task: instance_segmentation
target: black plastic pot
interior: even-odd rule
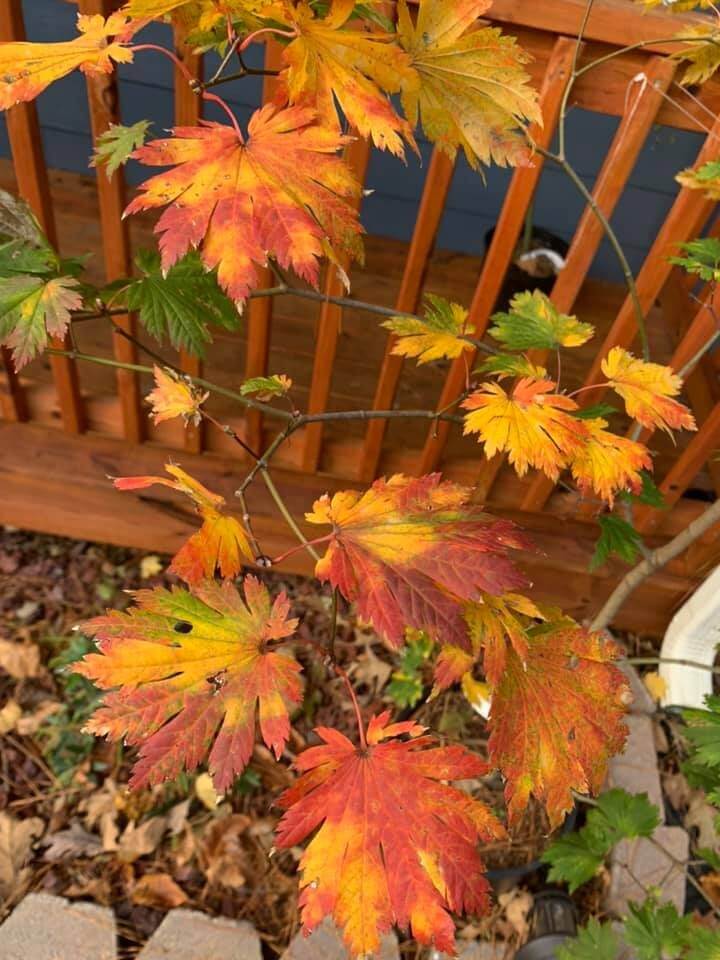
[[[496,895],[510,890],[534,874],[546,869],[546,865],[540,860],[536,859],[526,864],[514,867],[491,869],[486,872],[486,876]],[[578,809],[576,805],[567,816],[560,829],[562,835],[572,832],[575,828],[578,816]]]
[[[521,240],[509,266],[501,289],[492,311],[506,311],[512,298],[517,294],[525,291],[538,289],[545,293],[550,294],[555,281],[555,275],[537,276],[529,273],[516,263],[517,259],[521,252]],[[564,258],[567,254],[569,247],[567,242],[550,231],[538,226],[533,228],[528,250],[548,249],[560,255]],[[485,254],[489,248],[495,233],[495,227],[485,233]]]

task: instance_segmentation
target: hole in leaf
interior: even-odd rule
[[[178,621],[173,628],[175,632],[183,634],[188,634],[193,630],[192,624],[186,621]]]

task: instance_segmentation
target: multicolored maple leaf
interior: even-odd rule
[[[491,762],[498,765],[506,780],[505,793],[510,823],[516,822],[532,795],[545,805],[551,825],[556,827],[573,805],[572,790],[591,794],[599,790],[605,778],[608,759],[623,748],[627,732],[623,720],[631,695],[624,674],[611,662],[621,655],[618,647],[598,634],[588,632],[557,612],[554,621],[527,629],[527,652],[521,657],[512,646],[507,648],[505,666],[501,677],[493,688],[489,748]]]
[[[365,492],[346,491],[319,498],[306,518],[310,523],[332,525],[329,548],[316,567],[316,576],[336,586],[347,600],[356,602],[360,616],[372,623],[376,630],[392,644],[401,644],[407,626],[427,631],[433,639],[470,649],[463,613],[463,602],[477,598],[484,592],[498,594],[526,585],[526,578],[515,568],[508,555],[511,549],[530,549],[530,543],[510,522],[492,519],[470,505],[471,489],[440,480],[438,473],[415,479],[400,475],[378,480]]]
[[[209,398],[209,393],[197,390],[189,380],[168,368],[163,369],[154,364],[155,389],[147,395],[146,400],[152,407],[152,417],[155,424],[181,416],[186,423],[200,424],[202,416],[199,408]]]
[[[522,351],[534,349],[545,350],[554,350],[560,347],[570,348],[580,346],[589,340],[594,334],[594,327],[590,324],[581,322],[574,316],[561,313],[541,290],[519,292],[511,300],[509,312],[499,312],[492,316],[493,325],[488,332],[507,349]]]
[[[249,761],[255,738],[256,713],[264,743],[280,757],[289,734],[288,707],[300,702],[300,666],[289,654],[268,649],[268,645],[292,635],[298,620],[288,619],[289,601],[282,593],[272,603],[267,589],[251,575],[243,583],[244,599],[232,583],[207,581],[196,585],[192,593],[180,588],[139,591],[135,596],[137,605],[126,612],[113,611],[82,624],[81,630],[96,638],[100,653],[89,654],[73,669],[109,692],[85,728],[90,732],[141,747],[130,785],[135,788],[175,778],[182,770],[192,771],[207,758],[216,790],[226,791]]]
[[[71,319],[71,312],[80,308],[84,303],[79,282],[74,277],[64,276],[52,277],[20,274],[15,276],[0,278],[0,342],[12,350],[14,366],[17,372],[47,346],[48,336],[62,338],[65,334]]]
[[[477,433],[484,446],[485,457],[490,458],[500,452],[507,453],[519,476],[523,476],[531,466],[541,470],[555,482],[572,456],[581,451],[585,432],[582,423],[570,414],[579,408],[571,398],[553,392],[556,386],[553,381],[521,378],[510,395],[498,383],[486,382],[460,405],[470,412],[465,416],[464,433]]]
[[[117,489],[125,491],[135,491],[159,484],[186,495],[193,501],[203,521],[201,528],[187,540],[173,558],[169,571],[178,575],[188,584],[194,584],[206,578],[212,577],[218,568],[223,577],[233,578],[242,570],[243,558],[254,559],[244,528],[236,518],[222,513],[221,508],[226,504],[223,497],[210,491],[178,466],[171,463],[164,467],[174,479],[155,476],[143,476],[115,478],[113,482]]]
[[[341,929],[351,954],[356,957],[373,955],[379,949],[380,937],[394,925],[409,931],[421,943],[454,954],[454,925],[448,911],[484,914],[488,905],[488,887],[477,843],[503,837],[504,829],[487,807],[446,782],[483,776],[488,766],[460,746],[435,747],[431,738],[421,736],[425,729],[413,722],[391,723],[389,713],[383,713],[368,724],[365,748],[358,748],[336,729],[320,728],[316,731],[324,743],[302,752],[295,763],[302,775],[296,784],[283,794],[278,802],[286,811],[278,827],[277,845],[282,848],[295,846],[317,829],[301,860],[301,906],[304,931],[310,933],[329,915]],[[407,734],[409,741],[396,739]]]
[[[398,7],[398,40],[408,54],[417,77],[403,84],[401,96],[403,108],[413,128],[421,121],[425,135],[453,158],[461,146],[471,166],[476,168],[480,163],[519,164],[527,161],[529,150],[521,129],[528,121],[542,122],[536,96],[523,65],[530,59],[518,46],[514,38],[504,35],[496,28],[477,26],[476,21],[489,7],[491,0],[421,0],[414,24],[405,0],[400,0]]]
[[[77,24],[79,35],[73,40],[49,43],[11,42],[0,43],[0,109],[5,110],[18,103],[32,100],[52,83],[78,68],[87,74],[112,72],[115,63],[132,62],[133,54],[125,45],[131,38],[136,26],[122,13],[114,13],[106,19],[100,15],[78,15]]]
[[[602,372],[607,378],[610,387],[624,399],[627,415],[648,429],[662,428],[669,433],[672,429],[696,430],[695,419],[686,407],[672,398],[680,393],[683,381],[668,367],[638,359],[621,347],[613,347],[601,364]]]
[[[169,205],[156,224],[163,267],[166,271],[193,247],[200,246],[202,259],[208,269],[218,268],[218,282],[239,305],[258,282],[258,268],[266,265],[269,255],[317,287],[320,257],[335,259],[340,252],[360,257],[360,228],[356,211],[347,200],[359,196],[360,188],[346,164],[336,154],[350,139],[315,123],[315,111],[295,106],[281,111],[268,104],[254,113],[248,125],[248,139],[243,144],[234,128],[216,123],[174,129],[172,138],[149,142],[132,155],[147,166],[173,167],[143,183],[140,194],[127,206],[126,214]]]
[[[383,322],[382,326],[394,333],[397,339],[392,348],[392,353],[398,356],[417,358],[418,365],[442,358],[453,359],[465,352],[474,349],[472,343],[462,337],[466,330],[468,311],[458,303],[450,302],[439,296],[426,294],[423,317],[397,316]]]
[[[319,16],[316,8],[305,2],[277,4],[273,11],[280,21],[298,34],[282,51],[286,67],[279,77],[276,101],[312,107],[317,111],[320,123],[331,128],[339,128],[338,107],[351,126],[364,138],[371,138],[376,147],[388,150],[397,156],[404,156],[403,138],[417,150],[410,125],[396,113],[387,95],[399,91],[403,80],[410,81],[413,75],[407,54],[395,43],[393,35],[366,23],[359,30],[357,21],[347,23],[356,8],[355,0],[333,0],[325,16]]]

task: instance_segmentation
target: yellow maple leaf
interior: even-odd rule
[[[685,406],[671,398],[679,394],[683,382],[669,367],[640,360],[621,347],[614,347],[602,362],[602,371],[613,390],[624,399],[626,410],[629,416],[648,429],[662,428],[668,432],[672,429],[696,430],[695,419]]]
[[[122,10],[130,17],[159,19],[169,15],[192,27],[202,31],[210,30],[227,17],[247,19],[259,14],[268,5],[266,0],[130,0]]]
[[[471,412],[465,416],[464,433],[477,433],[484,446],[485,457],[490,458],[499,452],[507,453],[519,476],[523,476],[530,466],[542,470],[550,479],[557,480],[560,472],[568,463],[570,457],[580,451],[586,432],[581,421],[571,416],[570,412],[577,409],[577,404],[570,398],[553,392],[556,385],[553,381],[522,378],[514,388],[512,394],[508,394],[499,383],[486,382],[460,405]]]
[[[194,503],[203,521],[201,528],[187,540],[173,558],[169,571],[175,573],[189,584],[194,584],[204,579],[213,577],[217,567],[223,577],[233,578],[242,570],[243,556],[252,561],[254,558],[245,530],[238,520],[221,512],[226,502],[223,497],[210,491],[178,466],[170,463],[164,468],[174,479],[155,476],[142,476],[114,478],[114,484],[117,489],[125,491],[141,490],[156,484],[162,485],[188,496]]]
[[[199,424],[201,419],[200,405],[209,397],[209,393],[202,393],[195,388],[191,382],[168,368],[163,369],[154,364],[155,389],[148,394],[146,399],[152,408],[151,415],[155,424],[181,416],[186,423]]]
[[[452,157],[461,146],[472,166],[493,161],[501,165],[526,163],[529,153],[526,140],[520,131],[527,121],[542,122],[537,99],[524,67],[529,58],[512,37],[505,36],[496,28],[478,27],[475,22],[490,5],[490,0],[421,0],[414,25],[406,1],[400,0],[398,11],[398,38],[418,76],[403,83],[401,95],[404,110],[413,127],[420,119],[426,136]]]
[[[641,469],[652,469],[652,460],[645,446],[606,430],[607,422],[602,417],[583,421],[588,434],[582,447],[573,456],[570,463],[571,472],[581,491],[587,492],[592,490],[612,507],[616,493],[625,490],[630,490],[636,493],[642,489]]]
[[[286,66],[279,79],[277,101],[313,107],[317,112],[321,123],[332,128],[339,128],[338,106],[351,126],[364,138],[370,137],[375,145],[403,157],[403,138],[416,148],[410,125],[396,113],[387,95],[398,92],[403,81],[410,81],[414,75],[407,55],[393,40],[393,35],[366,23],[362,30],[347,22],[355,9],[355,0],[333,0],[326,16],[320,17],[312,6],[306,2],[277,4],[277,18],[297,32],[297,37],[284,48],[283,55]]]
[[[667,682],[660,675],[657,671],[647,672],[643,677],[643,681],[648,691],[654,700],[659,702],[666,696],[668,689]]]
[[[713,76],[720,66],[720,31],[711,24],[707,27],[700,27],[684,29],[676,38],[687,41],[677,53],[671,55],[677,60],[688,64],[681,81],[684,85],[692,85],[701,84]]]
[[[417,358],[418,365],[442,358],[453,359],[465,352],[473,349],[473,345],[462,337],[466,326],[468,311],[459,304],[448,301],[441,297],[430,294],[426,296],[424,316],[415,318],[398,316],[383,322],[382,326],[394,333],[397,338],[392,351],[394,355]]]
[[[79,36],[72,40],[48,43],[16,42],[0,43],[0,109],[7,109],[18,103],[32,100],[53,82],[78,68],[87,73],[111,73],[114,63],[132,62],[133,54],[124,44],[129,41],[136,27],[123,13],[115,13],[106,19],[99,15],[78,15],[77,23]]]

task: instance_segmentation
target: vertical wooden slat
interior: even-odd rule
[[[101,166],[96,173],[106,278],[109,282],[129,275],[131,271],[131,252],[127,224],[122,218],[125,202],[125,186],[123,170],[117,170],[110,179]],[[115,73],[107,74],[93,73],[86,76],[92,134],[94,143],[113,124],[120,123],[118,86]],[[139,444],[144,438],[145,426],[139,380],[137,374],[129,370],[117,369],[116,378],[120,401],[124,435],[127,440]],[[118,332],[112,334],[114,356],[119,362],[135,364],[139,361],[136,346]],[[109,16],[116,7],[112,0],[79,0],[79,10],[82,14]],[[133,336],[137,333],[137,319],[129,314],[113,317],[114,325]]]
[[[517,244],[528,207],[543,169],[543,157],[536,155],[532,166],[519,168],[514,173],[490,247],[486,255],[470,309],[468,327],[478,339],[483,335]],[[552,140],[575,48],[575,41],[561,37],[555,43],[546,68],[540,96],[540,102],[544,123],[542,129],[535,126],[531,129],[531,137],[540,145],[547,148]],[[418,472],[424,474],[434,469],[438,464],[447,441],[449,424],[442,420],[430,430],[418,464]],[[468,363],[472,364],[475,355],[467,352],[451,364],[437,407],[441,409],[451,404],[462,391]]]
[[[665,58],[652,57],[645,71],[647,80],[641,90],[629,92],[625,112],[616,132],[593,188],[593,199],[598,208],[609,219],[616,207],[663,101],[662,93],[668,89],[675,72],[675,64]],[[591,207],[587,205],[578,224],[569,249],[564,269],[560,273],[551,291],[551,300],[560,312],[569,312],[573,306],[604,236],[602,225]],[[475,486],[475,496],[478,501],[485,501],[489,496],[494,482],[505,460],[503,456],[498,455],[482,463]],[[547,363],[548,351],[532,351],[532,360],[541,365]]]
[[[27,407],[24,392],[14,368],[10,351],[3,346],[0,350],[0,359],[5,372],[5,379],[0,384],[0,414],[5,421],[21,422],[28,419]]]
[[[57,246],[57,238],[39,125],[35,104],[17,104],[6,112],[7,126],[19,193],[31,206],[51,244]],[[80,393],[76,365],[69,357],[51,356],[50,360],[63,426],[69,433],[81,433],[85,428],[84,413]],[[21,41],[25,39],[21,0],[0,0],[0,39],[6,41]],[[58,349],[69,349],[69,342],[53,338],[52,346]]]
[[[262,297],[250,301],[247,311],[247,348],[245,370],[245,379],[266,375],[268,370],[273,304],[272,297]],[[262,446],[263,430],[263,419],[260,411],[248,408],[245,414],[246,441],[252,450],[259,452]],[[282,47],[276,41],[270,40],[266,44],[264,64],[266,70],[278,70],[282,65]],[[263,102],[267,103],[273,99],[277,82],[275,77],[265,76],[263,84]],[[268,266],[260,270],[259,289],[271,286],[273,281],[272,272]]]
[[[436,148],[432,154],[396,304],[397,312],[416,312],[428,262],[434,246],[454,171],[454,163],[445,153]],[[387,340],[384,356],[373,401],[373,410],[389,409],[394,401],[404,359],[392,353],[396,338],[392,333]],[[366,432],[358,474],[359,479],[367,482],[375,477],[382,449],[383,441],[387,427],[387,421],[378,419],[369,422]]]
[[[174,116],[176,126],[196,126],[202,115],[202,98],[192,90],[186,78],[176,66],[174,70]],[[187,29],[179,20],[175,25],[173,35],[176,56],[183,63],[194,79],[202,81],[202,57],[198,56],[186,42]],[[188,423],[185,428],[184,439],[185,449],[191,453],[200,453],[204,445],[204,422],[198,424]],[[181,349],[179,364],[181,369],[190,376],[197,377],[202,374],[202,365],[199,357]]]
[[[313,369],[308,400],[308,413],[313,414],[325,411],[329,395],[339,332],[342,319],[342,307],[326,302],[321,307],[316,340]],[[323,424],[315,423],[307,426],[302,437],[301,465],[305,472],[315,472],[319,462],[323,430]],[[346,160],[361,184],[364,180],[371,149],[370,142],[358,137],[346,150]],[[328,263],[323,292],[325,296],[337,297],[343,294],[344,288],[335,266]],[[342,265],[346,269],[350,263],[347,259]]]
[[[703,192],[682,187],[650,250],[636,279],[636,287],[642,312],[646,315],[659,295],[673,267],[668,258],[677,253],[679,244],[697,235],[712,212],[714,202],[706,198]],[[591,386],[602,382],[601,362],[614,346],[629,348],[637,334],[637,320],[632,298],[628,295],[594,359],[583,386]],[[541,509],[552,492],[553,484],[543,475],[538,475],[529,486],[522,503],[522,509],[536,511]],[[698,156],[696,164],[700,165],[720,155],[720,116],[715,122]],[[583,408],[598,402],[607,388],[600,386],[578,394],[578,402]]]

